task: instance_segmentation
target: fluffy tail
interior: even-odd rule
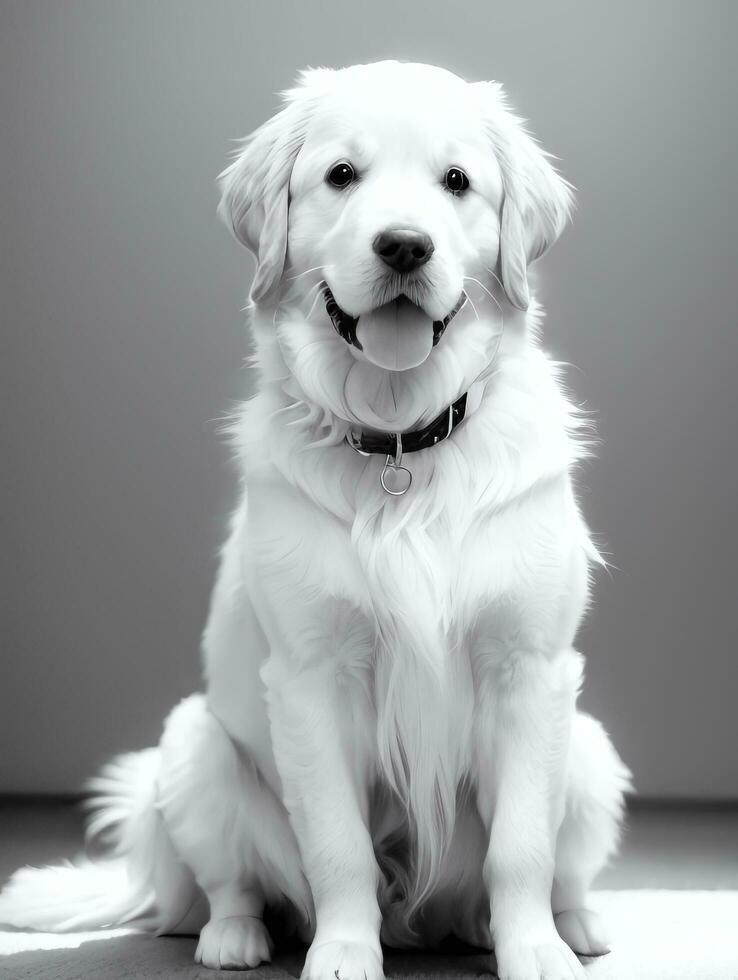
[[[183,875],[168,840],[156,807],[156,784],[159,768],[159,749],[147,750],[120,756],[104,767],[100,775],[89,781],[87,788],[94,794],[87,806],[92,812],[87,825],[87,842],[98,840],[109,849],[109,856],[100,861],[80,860],[53,867],[21,869],[14,874],[0,895],[0,922],[20,928],[59,932],[117,926],[135,921],[137,925],[161,925],[161,909],[157,915],[154,882],[161,880],[161,862],[166,861],[169,879]],[[182,902],[191,902],[191,888],[177,887]],[[178,912],[171,910],[166,919],[176,918]]]
[[[131,887],[124,860],[113,860],[97,863],[86,861],[42,868],[22,867],[13,875],[0,896],[0,922],[19,928],[55,932],[77,931],[117,926],[130,921],[149,904],[147,895],[143,901],[139,892]]]

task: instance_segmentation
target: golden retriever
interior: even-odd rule
[[[589,568],[599,559],[574,497],[571,469],[586,452],[581,420],[562,390],[556,367],[539,348],[540,311],[531,295],[528,268],[556,241],[570,214],[571,192],[492,82],[470,83],[438,67],[384,61],[345,69],[304,71],[279,113],[246,139],[222,179],[221,214],[257,258],[250,312],[259,388],[230,426],[244,487],[223,555],[204,639],[206,693],[187,698],[169,715],[159,747],[115,760],[91,786],[98,796],[89,832],[112,840],[114,851],[107,861],[16,874],[0,900],[0,918],[18,925],[63,930],[136,920],[168,932],[202,929],[196,959],[209,967],[246,968],[269,959],[272,946],[263,913],[310,940],[304,980],[378,980],[382,975],[381,940],[400,947],[433,943],[450,934],[492,950],[501,980],[570,980],[584,976],[577,954],[605,953],[606,933],[586,902],[591,880],[615,849],[628,774],[599,723],[575,710],[583,659],[571,646],[588,598]]]

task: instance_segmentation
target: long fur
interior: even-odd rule
[[[94,862],[86,859],[41,869],[25,868],[16,872],[0,896],[0,920],[14,926],[53,931],[74,931],[120,925],[133,920],[145,921],[153,906],[154,896],[151,873],[154,863],[153,849],[156,837],[155,781],[158,771],[159,752],[156,748],[144,752],[127,754],[111,761],[88,785],[91,794],[88,805],[92,813],[87,825],[88,839],[104,838],[110,855],[106,860]]]
[[[111,863],[18,873],[0,897],[0,919],[39,929],[112,924],[138,917],[162,930],[202,929],[197,959],[209,965],[254,965],[270,955],[259,916],[264,905],[282,910],[307,939],[315,935],[304,976],[381,977],[380,918],[384,940],[408,947],[450,933],[497,948],[501,975],[544,976],[579,977],[571,952],[555,933],[551,912],[563,912],[562,937],[588,938],[587,952],[602,952],[602,941],[579,921],[592,877],[615,849],[628,774],[598,723],[574,712],[583,664],[571,645],[590,596],[590,568],[601,560],[576,503],[572,472],[592,446],[588,422],[566,396],[560,369],[540,348],[542,312],[531,294],[529,265],[555,242],[571,213],[572,193],[491,82],[470,85],[440,68],[387,63],[304,73],[277,115],[243,142],[221,178],[221,216],[258,258],[250,309],[258,393],[236,411],[227,426],[242,483],[203,638],[207,693],[185,700],[168,719],[159,749],[114,761],[91,786],[97,797],[89,830],[112,845]],[[404,371],[387,371],[338,337],[320,300],[325,280],[342,308],[360,319],[403,289],[433,325],[466,293],[467,303],[425,361]],[[385,459],[354,454],[344,441],[351,427],[400,432],[425,423],[467,391],[468,416],[448,440],[404,460],[414,479],[405,497],[389,498],[378,480]],[[424,273],[402,283],[388,274],[370,248],[377,230],[394,222],[424,228],[436,245]],[[457,201],[431,173],[449,139],[472,176],[472,192]],[[327,165],[354,152],[362,179],[347,193],[330,190],[323,178]],[[545,896],[536,927],[542,946],[527,946],[515,926],[533,893]],[[353,150],[340,140],[353,131]]]

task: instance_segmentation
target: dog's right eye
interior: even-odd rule
[[[326,176],[326,181],[333,186],[340,189],[346,187],[356,179],[356,174],[351,164],[345,161],[343,161],[334,165],[328,172]]]

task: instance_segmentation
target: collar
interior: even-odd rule
[[[463,420],[466,414],[467,392],[422,428],[408,432],[397,433],[377,432],[357,432],[350,429],[346,438],[353,449],[364,455],[381,454],[396,457],[405,453],[410,453],[429,448],[446,439]]]
[[[400,496],[407,492],[412,482],[412,475],[409,469],[400,464],[404,453],[412,453],[434,446],[448,437],[464,419],[467,409],[468,391],[422,428],[405,433],[367,432],[347,431],[346,440],[355,451],[366,456],[378,454],[385,455],[385,464],[380,476],[380,483],[384,490],[393,496]],[[361,350],[362,346],[357,335],[358,317],[352,317],[340,308],[327,283],[323,280],[321,287],[328,315],[337,333],[348,343]],[[433,347],[437,345],[447,326],[466,303],[467,295],[463,290],[454,308],[441,320],[433,322]]]
[[[462,396],[449,406],[424,427],[407,432],[388,433],[384,432],[357,432],[350,429],[346,436],[346,441],[356,452],[366,456],[378,454],[386,456],[385,464],[380,477],[380,482],[383,489],[392,496],[402,496],[410,487],[413,478],[410,470],[400,464],[404,455],[432,447],[449,437],[454,430],[465,418],[469,392],[465,392]]]

